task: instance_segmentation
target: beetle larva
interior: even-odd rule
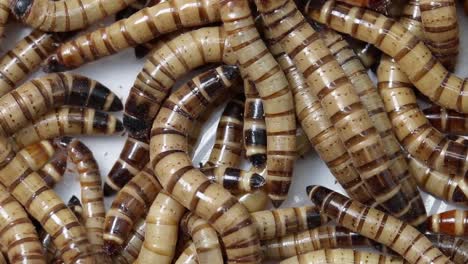
[[[399,143],[392,130],[392,123],[388,117],[382,100],[379,95],[378,91],[363,65],[345,40],[337,33],[331,30],[322,30],[321,35],[323,40],[345,72],[351,82],[363,105],[367,110],[375,128],[382,138],[384,149],[389,159],[390,164],[389,168],[393,175],[397,176],[397,180],[401,185],[401,192],[405,195],[411,206],[405,219],[414,226],[417,226],[425,221],[427,217],[426,211],[415,180],[411,175],[408,169],[408,165]]]
[[[402,8],[407,1],[408,0],[339,0],[337,1],[341,2],[354,6],[356,6],[368,8],[384,14],[393,17],[399,17],[402,12]]]
[[[222,185],[225,189],[229,191],[233,194],[245,193],[252,192],[259,189],[263,187],[265,183],[265,179],[259,174],[253,171],[247,171],[239,169],[233,167],[223,166],[219,166],[217,167],[207,167],[201,168],[201,172],[205,174],[211,182],[216,182]]]
[[[261,189],[248,193],[240,194],[236,195],[236,197],[240,204],[241,204],[247,209],[249,213],[251,213],[259,211],[264,210],[270,201],[268,195],[265,190]]]
[[[103,195],[101,185],[101,178],[98,165],[91,150],[83,143],[79,140],[66,137],[62,139],[60,143],[67,148],[68,156],[74,165],[75,169],[78,174],[81,188],[81,198],[83,209],[83,223],[87,231],[87,236],[92,248],[93,254],[97,261],[107,263],[111,261],[105,253],[103,249],[104,242],[103,235],[105,212]]]
[[[230,39],[232,48],[238,59],[240,67],[250,81],[254,83],[257,90],[262,99],[267,133],[267,155],[266,168],[267,192],[275,207],[279,207],[286,198],[291,182],[296,154],[296,122],[293,97],[289,88],[289,84],[282,70],[264,43],[255,27],[255,23],[251,15],[251,11],[247,0],[226,0],[221,2],[221,16],[225,30]]]
[[[421,16],[426,45],[431,50],[433,55],[450,71],[454,70],[459,50],[459,30],[456,11],[456,4],[455,0],[420,0],[420,4]]]
[[[46,183],[52,189],[57,183],[61,181],[65,172],[67,164],[67,155],[64,151],[58,150],[50,160],[50,161],[37,171],[39,175]]]
[[[449,72],[431,54],[430,50],[425,46],[423,42],[406,29],[400,24],[391,19],[377,13],[359,8],[335,4],[331,1],[326,2],[320,10],[317,5],[317,1],[309,1],[305,11],[313,19],[321,23],[325,23],[333,29],[350,35],[356,38],[373,44],[385,53],[394,58],[401,68],[420,92],[425,95],[438,105],[461,112],[468,112],[468,93],[463,92],[468,88],[468,82]],[[359,19],[355,19],[355,15],[359,15]]]
[[[151,134],[150,155],[155,174],[164,189],[191,211],[209,222],[217,231],[223,240],[227,255],[228,263],[235,263],[238,259],[250,263],[258,263],[261,259],[259,242],[249,214],[245,208],[237,202],[235,198],[231,196],[229,192],[217,184],[211,183],[203,173],[193,167],[192,162],[187,153],[188,148],[187,135],[194,119],[216,98],[227,92],[228,89],[239,76],[237,68],[232,66],[222,66],[202,73],[184,85],[166,100],[154,122]]]
[[[218,124],[215,141],[214,145],[208,160],[205,165],[210,167],[221,166],[237,167],[241,164],[242,142],[243,114],[244,110],[244,103],[242,97],[235,97],[227,103]]]
[[[451,261],[441,252],[421,233],[417,229],[398,219],[390,215],[352,200],[338,193],[321,186],[307,186],[307,192],[308,196],[316,205],[320,207],[321,212],[334,220],[340,225],[382,244],[388,247],[402,256],[410,263],[419,263],[424,264],[451,263]]]
[[[402,25],[416,36],[422,40],[424,39],[424,32],[422,27],[423,27],[421,18],[420,1],[421,0],[410,0],[404,8],[402,17],[398,20]]]
[[[67,32],[85,28],[94,23],[125,8],[131,3],[135,2],[135,0],[128,0],[116,2],[111,0],[89,1],[82,2],[77,0],[49,1],[48,0],[10,0],[10,9],[13,15],[24,23],[32,27],[48,32]]]
[[[435,105],[434,106],[424,109],[423,112],[431,124],[438,130],[442,132],[454,135],[459,135],[468,136],[468,118],[466,114],[462,114],[457,112],[453,110],[449,110],[439,106]]]
[[[47,263],[42,253],[42,248],[35,228],[29,219],[27,214],[22,207],[8,192],[1,184],[0,187],[0,232],[1,236],[0,243],[7,248],[7,254],[10,263]]]
[[[435,246],[437,247],[448,257],[456,264],[464,264],[468,262],[468,241],[462,238],[454,237],[449,235],[439,234],[430,233],[426,232],[425,235],[428,239],[432,241]]]
[[[181,254],[177,260],[176,260],[175,264],[199,264],[198,256],[196,250],[194,243],[192,242],[193,243],[189,243],[189,244]]]
[[[140,10],[146,7],[149,1],[147,0],[136,0],[130,3],[129,3],[127,7],[119,11],[115,14],[115,21],[119,21],[119,20],[128,18],[129,17]]]
[[[119,119],[107,113],[88,108],[68,107],[60,107],[35,120],[33,124],[23,128],[15,133],[11,138],[18,149],[28,145],[32,144],[41,140],[50,139],[63,136],[82,135],[109,135],[122,132],[124,127]]]
[[[112,203],[109,211],[107,212],[104,224],[104,230],[105,250],[110,255],[117,254],[130,233],[135,222],[134,221],[144,216],[159,192],[161,191],[162,187],[156,179],[149,165],[148,165],[126,184],[118,193]]]
[[[204,263],[223,263],[223,256],[220,243],[216,232],[206,221],[191,213],[186,213],[186,215],[181,219],[181,225],[183,232],[190,235],[192,239],[195,246],[198,257],[199,262]]]
[[[445,212],[429,216],[427,220],[427,226],[428,230],[435,233],[439,233],[446,234],[454,236],[468,236],[468,215],[467,211],[463,210],[451,210]]]
[[[118,52],[129,47],[147,42],[163,34],[189,27],[200,26],[220,21],[219,7],[218,0],[191,0],[187,1],[169,1],[163,2],[151,7],[145,8],[134,14],[128,18],[118,21],[107,27],[98,29],[75,39],[60,46],[56,54],[50,57],[47,62],[46,71],[61,71],[78,67],[86,63]]]
[[[9,0],[1,0],[0,3],[0,38],[4,38],[5,27],[8,21],[10,11],[9,4]]]
[[[396,257],[380,255],[375,253],[354,250],[352,249],[323,249],[316,251],[310,252],[305,254],[292,257],[286,260],[280,262],[280,264],[331,264],[335,263],[348,264],[364,264],[368,263],[391,264],[402,264],[407,263],[400,258]]]
[[[359,97],[342,69],[316,31],[310,26],[292,1],[283,0],[281,1],[260,1],[256,2],[266,26],[272,32],[272,39],[280,43],[283,49],[295,62],[300,72],[302,72],[314,94],[318,97],[332,123],[337,130],[340,137],[347,148],[354,165],[364,181],[366,188],[378,203],[389,212],[398,216],[409,216],[408,211],[410,206],[406,198],[401,192],[401,185],[396,180],[396,175],[389,169],[390,165],[388,157],[384,151],[383,143]],[[311,54],[310,50],[316,51]]]
[[[47,233],[52,235],[59,254],[65,263],[70,263],[79,262],[86,263],[91,260],[89,243],[84,229],[70,210],[61,200],[45,183],[40,176],[29,167],[27,161],[20,155],[15,155],[15,153],[5,138],[1,138],[0,142],[2,153],[0,154],[2,166],[0,172],[0,181],[7,189],[25,208],[31,216],[38,220],[41,225]],[[54,151],[54,147],[46,141],[42,141],[43,153],[48,153],[49,159]],[[35,99],[39,99],[36,95]]]
[[[246,78],[244,81],[244,88],[245,100],[244,115],[243,138],[245,154],[253,166],[260,168],[264,166],[266,161],[266,147],[267,141],[265,120],[262,100],[258,93],[254,83]]]
[[[298,128],[296,134],[296,150],[297,158],[302,158],[311,151],[312,148],[308,138],[306,134],[303,130],[302,128]]]
[[[366,69],[374,69],[380,60],[381,52],[372,45],[368,43],[362,42],[353,38],[347,36],[346,40],[354,51]]]
[[[146,218],[146,222],[145,239],[137,259],[134,263],[139,264],[149,263],[170,264],[174,256],[178,235],[178,229],[179,223],[186,209],[168,194],[164,192],[159,192],[150,209]]]
[[[146,223],[144,218],[140,218],[135,224],[132,229],[127,239],[123,244],[120,251],[115,254],[112,258],[114,263],[125,264],[132,264],[137,258],[142,246],[145,236]]]
[[[294,233],[311,229],[313,229],[326,223],[325,219],[321,217],[316,207],[310,206],[303,207],[299,207],[270,210],[261,211],[252,213],[252,217],[257,229],[260,240],[267,240],[280,237]]]
[[[274,239],[262,241],[262,248],[266,259],[283,259],[322,249],[344,248],[359,247],[365,247],[374,246],[376,242],[373,242],[367,238],[338,226],[321,226],[316,228]]]

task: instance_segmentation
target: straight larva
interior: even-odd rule
[[[233,194],[246,193],[255,191],[262,188],[265,183],[265,179],[259,174],[253,171],[247,171],[231,167],[225,166],[220,166],[216,167],[207,167],[201,168],[201,172],[207,176],[210,181],[219,183],[225,189],[229,191]]]
[[[61,71],[78,67],[86,63],[118,52],[129,47],[144,43],[162,35],[168,33],[185,28],[205,25],[211,23],[220,22],[219,5],[219,0],[193,0],[183,1],[180,0],[163,2],[151,7],[145,8],[126,19],[121,20],[107,27],[98,29],[90,33],[81,36],[60,46],[56,54],[47,61],[46,71]],[[111,3],[115,2],[111,0],[107,0]],[[101,1],[94,1],[93,2],[98,3]]]
[[[120,251],[113,256],[112,259],[114,263],[123,264],[132,264],[137,258],[143,244],[145,237],[146,222],[144,218],[140,218],[135,224],[130,232],[130,234],[127,239],[123,244]]]
[[[468,259],[468,242],[466,239],[455,237],[449,235],[439,234],[430,233],[426,232],[425,235],[428,239],[448,257],[456,264],[463,264],[467,263]]]
[[[468,236],[468,215],[467,211],[463,210],[453,210],[429,216],[427,220],[427,227],[429,231],[436,233],[440,233],[455,236],[462,236],[460,237]]]
[[[310,26],[292,1],[282,0],[274,3],[269,1],[257,1],[257,5],[261,13],[266,26],[272,33],[273,39],[281,44],[282,48],[294,61],[299,69],[303,74],[314,93],[319,99],[332,123],[336,128],[341,139],[347,148],[354,164],[364,182],[367,189],[377,202],[387,211],[404,219],[410,216],[408,212],[410,207],[408,201],[401,191],[401,185],[396,181],[397,177],[389,168],[390,164],[387,156],[384,151],[382,139],[373,125],[367,111],[362,104],[350,81],[317,32]]]
[[[402,264],[407,263],[399,257],[386,256],[374,253],[367,252],[363,251],[359,251],[351,249],[323,249],[316,251],[310,252],[302,255],[296,256],[280,262],[280,264],[332,264],[336,263],[347,264],[364,264],[368,263],[391,264]]]
[[[187,153],[188,149],[187,135],[193,121],[216,98],[228,92],[228,88],[238,79],[239,75],[236,67],[230,66],[222,66],[203,73],[188,82],[166,100],[154,122],[151,134],[150,155],[155,174],[166,191],[187,208],[209,222],[221,236],[226,250],[228,263],[234,263],[240,260],[250,263],[257,263],[261,260],[261,256],[258,238],[250,216],[246,209],[233,197],[219,185],[211,183],[202,172],[192,166],[192,162]]]
[[[176,260],[175,264],[198,264],[199,262],[198,257],[194,243],[192,242],[193,243],[189,243],[189,244],[181,254],[177,260]]]
[[[352,200],[338,193],[321,186],[310,186],[306,188],[309,197],[316,205],[320,207],[321,212],[337,222],[337,224],[371,239],[388,247],[399,254],[410,263],[430,264],[447,263],[452,263],[449,259],[428,240],[425,236],[412,226],[390,215]]]
[[[0,36],[3,36],[5,31],[5,27],[8,21],[9,16],[10,12],[9,4],[9,0],[0,0]]]
[[[423,112],[431,124],[438,130],[447,134],[456,135],[468,136],[468,118],[467,114],[459,113],[453,110],[449,110],[439,106],[435,105],[434,106],[424,109]]]

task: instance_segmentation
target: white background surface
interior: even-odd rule
[[[94,63],[86,65],[74,71],[97,80],[113,90],[124,102],[136,76],[144,63],[144,59],[137,60],[134,56],[133,49],[129,49],[116,55],[102,59]],[[309,152],[304,159],[297,160],[294,177],[288,200],[284,203],[283,207],[306,205],[310,203],[305,194],[305,187],[312,184],[320,184],[344,193],[342,189],[336,182],[325,165],[314,152]],[[126,136],[120,135],[109,137],[83,138],[84,142],[92,149],[99,164],[103,179],[116,161],[121,151]],[[456,73],[463,77],[468,76],[468,31],[468,19],[464,16],[460,7],[459,12],[462,40],[460,47],[460,54]],[[194,158],[194,164],[207,159],[213,143],[215,130],[220,112],[205,125],[206,130]],[[30,30],[12,22],[7,28],[6,37],[0,44],[2,53],[13,47],[18,40],[28,34]],[[73,193],[79,197],[79,185],[75,173],[67,172],[65,180],[55,188],[66,202]],[[451,207],[427,194],[423,194],[428,214],[446,210]],[[108,198],[105,203],[109,206],[113,198]],[[40,71],[33,76],[39,76],[45,74]]]

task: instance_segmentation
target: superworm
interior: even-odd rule
[[[414,34],[414,35],[422,40],[425,38],[424,35],[423,27],[421,18],[420,1],[421,0],[410,0],[405,6],[403,10],[403,13],[399,20],[400,23],[407,29]]]
[[[402,7],[405,3],[407,1],[401,0],[403,1],[395,0],[339,0],[337,1],[341,2],[354,6],[356,6],[368,8],[392,17],[396,17],[399,16],[402,11]]]
[[[118,21],[107,27],[98,29],[61,45],[55,55],[51,56],[48,60],[45,68],[47,72],[54,71],[63,71],[78,67],[86,63],[118,52],[131,46],[144,43],[162,35],[168,33],[185,28],[205,25],[211,23],[220,22],[220,11],[218,0],[190,0],[188,1],[169,1],[163,2],[151,7],[145,8],[134,14],[128,18]],[[113,1],[111,3],[115,5]]]
[[[289,235],[279,238],[268,240],[262,242],[262,248],[266,259],[275,259],[273,260],[283,259],[322,249],[345,248],[363,247],[376,246],[374,242],[365,237],[338,226],[321,226],[314,229],[308,230],[302,232]]]
[[[410,263],[431,264],[444,263],[453,263],[441,252],[421,233],[417,229],[406,223],[390,215],[352,200],[338,193],[321,186],[308,186],[306,190],[309,197],[316,205],[320,207],[320,211],[337,222],[337,224],[371,239],[388,247],[402,256]]]
[[[396,175],[389,169],[390,165],[388,157],[384,151],[383,141],[373,125],[368,113],[361,102],[350,81],[321,38],[319,33],[310,26],[292,1],[284,0],[280,1],[256,1],[266,27],[272,32],[272,39],[280,43],[285,52],[294,60],[298,69],[302,72],[313,92],[319,99],[332,123],[337,130],[350,155],[354,165],[358,171],[372,197],[387,211],[398,216],[409,216],[408,211],[410,206],[406,198],[401,191],[401,185],[396,180]]]
[[[136,0],[128,0],[116,2],[111,0],[90,1],[66,0],[57,1],[43,0],[10,0],[10,9],[13,15],[24,23],[34,28],[49,32],[67,32],[85,28],[94,23],[108,16],[116,13],[126,7]]]
[[[146,7],[149,1],[145,0],[136,0],[132,2],[127,6],[127,7],[119,11],[115,14],[115,21],[119,21],[119,20],[128,18],[129,17],[140,10]]]
[[[372,69],[377,65],[380,60],[381,52],[369,43],[362,42],[353,38],[349,37],[346,40],[359,58],[366,69]]]
[[[203,73],[186,83],[168,98],[164,103],[154,122],[151,134],[150,154],[151,162],[154,172],[164,189],[191,211],[209,222],[217,231],[223,239],[229,263],[234,263],[239,260],[256,263],[261,259],[259,242],[252,221],[248,212],[228,191],[223,189],[220,185],[211,183],[203,173],[193,167],[192,162],[187,153],[187,137],[191,122],[216,98],[227,92],[228,89],[239,76],[237,68],[232,66],[222,66]]]
[[[228,64],[235,64],[235,59],[228,45],[223,27],[208,27],[185,33],[168,41],[159,41],[153,53],[147,60],[132,87],[125,105],[125,111],[123,120],[129,136],[120,155],[119,159],[114,165],[106,178],[105,195],[111,195],[124,186],[148,161],[149,147],[147,143],[151,125],[163,102],[170,92],[177,79],[194,69],[209,63],[217,63],[224,62]]]
[[[321,9],[317,9],[317,1],[310,1],[305,10],[309,17],[321,23],[325,23],[336,31],[348,34],[356,38],[374,45],[385,53],[394,58],[401,68],[420,92],[427,96],[433,102],[446,108],[455,110],[459,112],[468,112],[468,93],[463,92],[468,88],[468,83],[461,78],[449,72],[431,55],[431,51],[425,46],[425,44],[400,24],[389,18],[374,12],[356,7],[352,8],[342,5],[336,5],[330,1],[326,2]]]
[[[337,33],[331,30],[322,30],[321,35],[323,40],[334,56],[351,82],[363,105],[367,110],[375,128],[382,138],[384,149],[389,159],[390,164],[389,169],[401,185],[401,192],[405,195],[411,206],[408,212],[407,221],[414,226],[417,226],[425,221],[427,214],[415,180],[411,175],[408,169],[408,165],[399,143],[392,130],[392,124],[386,113],[383,101],[380,97],[377,89],[367,73],[367,71],[353,51],[344,39]]]
[[[312,148],[309,140],[306,134],[303,130],[302,128],[298,128],[296,134],[296,150],[297,158],[301,158],[303,157],[310,152]]]
[[[467,211],[463,210],[452,210],[444,212],[438,214],[432,215],[427,219],[427,226],[428,230],[435,233],[439,233],[446,234],[454,236],[468,236],[468,215]]]
[[[436,105],[433,106],[425,109],[424,108],[423,112],[431,124],[438,130],[444,133],[455,135],[459,135],[468,136],[468,121],[466,121],[468,118],[466,114],[459,113],[455,111],[446,109]]]
[[[257,212],[265,209],[268,204],[270,201],[268,195],[265,190],[261,189],[249,193],[239,194],[236,197],[240,204],[244,206],[248,211],[250,213]]]
[[[426,44],[436,58],[450,71],[454,70],[459,50],[459,29],[456,8],[456,0],[420,0],[421,17]]]
[[[312,206],[307,206],[303,207],[298,207],[261,211],[252,213],[252,217],[257,229],[260,240],[267,240],[282,237],[294,233],[316,228],[326,223],[325,219],[321,217],[317,208]]]
[[[175,264],[199,264],[198,256],[196,250],[194,243],[190,243],[181,254],[177,260],[176,260]]]
[[[265,122],[263,105],[262,100],[258,93],[254,83],[246,78],[244,81],[244,88],[245,100],[244,115],[243,140],[246,158],[251,162],[253,166],[259,168],[264,167],[267,158],[266,155],[267,135]]]
[[[468,262],[468,241],[464,239],[447,235],[430,233],[426,232],[425,235],[428,239],[432,241],[435,246],[437,247],[448,257],[456,264],[464,264]]]
[[[161,191],[162,187],[156,179],[149,165],[148,165],[126,184],[118,193],[113,201],[109,210],[106,215],[104,226],[105,251],[110,255],[117,254],[128,237],[134,225],[135,221],[146,214],[157,195]]]
[[[41,168],[37,172],[39,175],[45,182],[50,188],[53,188],[57,183],[61,181],[66,170],[67,162],[67,158],[68,156],[65,151],[59,149],[49,161]],[[29,146],[34,146],[33,144]],[[27,149],[29,148],[24,148]]]
[[[23,128],[12,135],[11,139],[15,144],[17,148],[21,148],[39,141],[64,136],[89,135],[109,135],[119,133],[123,131],[123,126],[120,120],[113,116],[107,113],[89,108],[73,107],[61,107],[51,111],[37,119],[35,119],[33,124]]]
[[[239,169],[233,167],[223,166],[219,166],[217,167],[207,167],[201,168],[201,172],[205,174],[211,182],[216,182],[222,185],[225,189],[229,191],[233,194],[245,193],[252,192],[259,189],[263,187],[265,183],[265,179],[259,174],[253,171],[247,171]]]
[[[399,258],[388,256],[381,255],[374,253],[349,249],[323,249],[316,251],[311,252],[301,255],[292,257],[286,260],[280,262],[280,264],[338,264],[336,263],[345,264],[365,264],[369,263],[390,264],[402,264],[407,263]]]
[[[0,37],[2,38],[4,37],[5,27],[8,21],[10,11],[9,4],[9,0],[1,0],[0,3]]]
[[[9,193],[4,186],[0,185],[0,242],[7,250],[8,259],[10,263],[46,263],[42,250],[41,244],[39,240],[38,235],[35,228],[29,219],[27,214],[23,208]]]
[[[146,222],[145,239],[135,264],[153,263],[164,264],[170,264],[174,256],[176,243],[177,243],[179,222],[185,212],[185,208],[168,194],[164,192],[159,192],[150,209],[146,218]]]
[[[192,239],[195,246],[198,257],[199,262],[204,263],[217,263],[221,264],[224,263],[223,260],[222,248],[216,232],[206,221],[191,213],[187,213],[182,219],[180,224],[182,228],[183,232],[190,235]]]
[[[289,84],[283,72],[261,38],[256,28],[249,5],[248,0],[224,0],[220,2],[221,8],[221,17],[225,29],[230,39],[232,48],[237,57],[241,69],[255,85],[263,103],[267,137],[267,149],[266,176],[267,184],[266,188],[273,205],[278,208],[287,197],[293,174],[293,169],[296,156],[296,121],[294,107],[294,98],[289,88]]]
[[[145,236],[146,223],[144,218],[140,218],[135,224],[132,229],[127,239],[123,244],[120,251],[118,252],[112,257],[113,263],[124,264],[132,264],[137,258],[142,246]]]

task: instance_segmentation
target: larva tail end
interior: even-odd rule
[[[468,204],[468,199],[464,192],[463,191],[460,187],[456,187],[454,191],[452,197],[453,202],[461,204],[467,206]]]
[[[47,73],[62,72],[70,70],[72,70],[72,68],[66,66],[61,63],[58,58],[57,55],[52,55],[46,60],[45,64],[42,68],[43,71]]]
[[[151,50],[146,47],[142,45],[139,45],[134,48],[135,57],[139,59],[140,59],[146,56],[150,51]]]
[[[258,189],[262,188],[265,184],[266,182],[265,178],[260,175],[255,173],[251,178],[250,180],[250,184],[251,188],[255,190]]]
[[[279,208],[282,204],[284,201],[284,200],[271,199],[273,197],[270,197],[273,207],[274,205],[274,208]]]
[[[265,167],[264,166],[267,158],[265,154],[256,154],[251,156],[250,155],[249,159],[253,166],[257,168]]]
[[[145,122],[144,121],[128,115],[124,113],[123,120],[123,124],[125,128],[131,137],[147,142],[150,129],[150,126]]]
[[[316,189],[320,186],[313,185],[309,185],[311,186],[307,186],[306,189],[306,193],[309,198],[312,198],[313,193],[314,189]]]
[[[73,195],[69,200],[67,204],[68,207],[75,206],[81,206],[81,202],[80,202],[79,198],[74,195]]]
[[[105,197],[108,197],[113,195],[117,193],[117,190],[115,190],[110,186],[106,183],[104,183],[103,189],[103,193]]]
[[[35,0],[12,0],[14,1],[10,1],[10,9],[14,16],[15,16],[18,18],[22,18],[26,16],[29,12],[34,1]]]
[[[114,112],[118,112],[122,111],[124,107],[122,102],[118,97],[114,97],[112,102],[108,110],[106,111]]]
[[[326,4],[327,0],[295,0],[298,9],[303,10],[307,13],[312,10],[320,10],[325,2]]]
[[[120,133],[124,131],[125,129],[121,120],[120,119],[116,119],[115,129],[115,133]]]

